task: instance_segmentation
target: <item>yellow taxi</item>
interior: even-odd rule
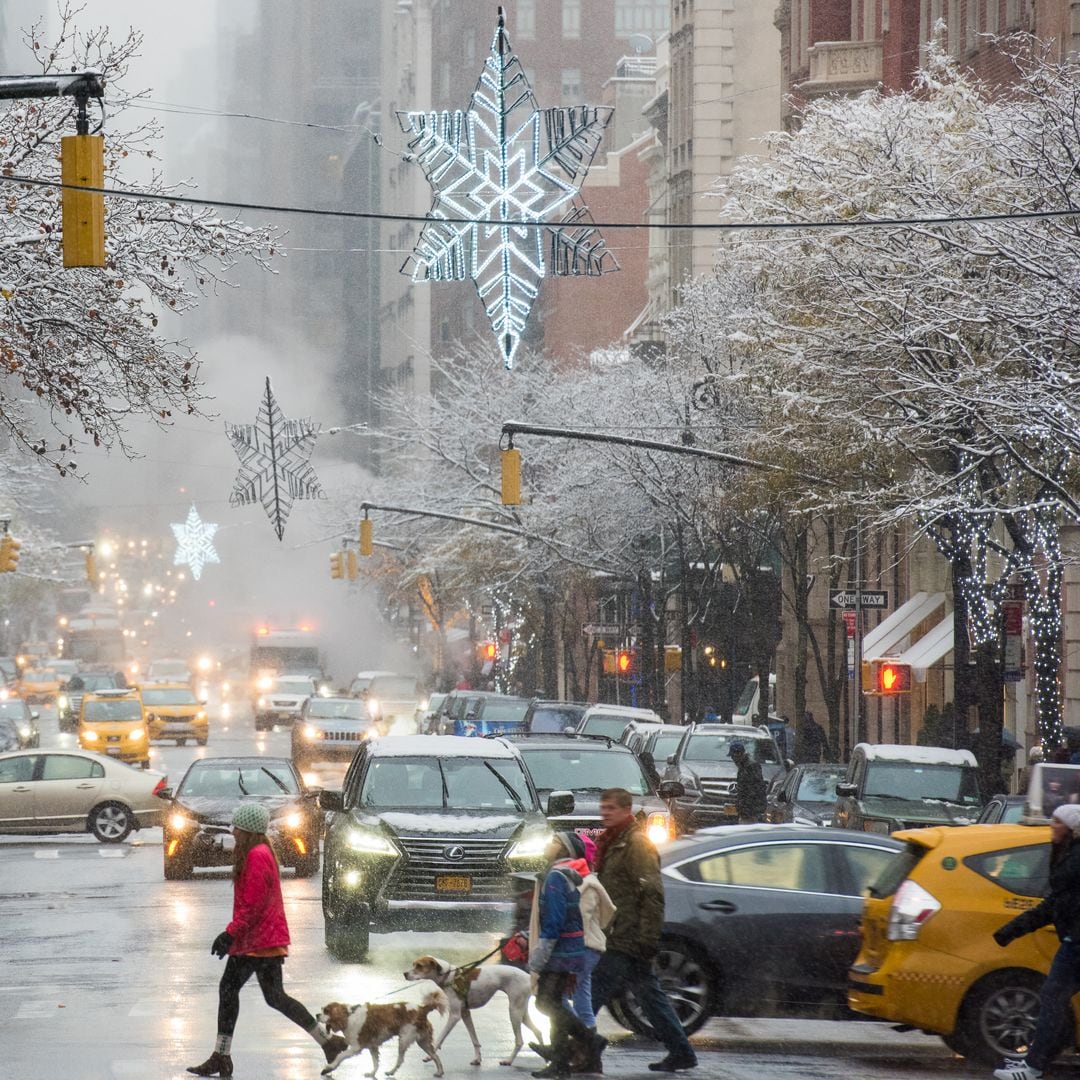
[[[51,669],[24,669],[20,674],[16,685],[16,689],[19,696],[29,703],[51,703],[55,701],[59,693],[61,685],[61,680],[58,674]]]
[[[848,1006],[860,1013],[938,1034],[952,1051],[987,1064],[1000,1064],[1004,1059],[1022,1057],[1034,1029],[1039,990],[1060,942],[1050,926],[999,947],[991,934],[1019,913],[1038,904],[1048,888],[1050,830],[1047,826],[1019,824],[924,828],[893,833],[905,845],[870,888],[864,902],[861,950],[849,971]]]
[[[155,740],[166,739],[175,741],[181,747],[190,739],[194,739],[199,745],[206,745],[208,740],[209,723],[204,704],[197,698],[189,683],[177,683],[144,685],[140,691],[150,739]]]
[[[129,763],[139,763],[144,769],[149,767],[149,738],[142,704],[137,690],[129,688],[86,692],[80,706],[77,735],[80,748],[108,755]]]

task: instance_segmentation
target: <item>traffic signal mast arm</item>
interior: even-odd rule
[[[372,510],[401,514],[407,516],[425,517],[456,522],[526,538],[530,535],[523,530],[462,515],[458,515],[419,508],[362,502],[359,509],[365,513]]]
[[[758,461],[722,452],[693,446],[585,430],[526,424],[512,421],[502,424],[502,435],[509,437],[511,449],[514,435],[528,435],[621,445],[670,453],[700,457],[738,467],[785,474],[809,482],[820,484],[828,482],[812,474],[789,470],[782,466]]]

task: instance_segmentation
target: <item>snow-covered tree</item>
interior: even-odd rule
[[[58,182],[60,137],[74,133],[75,103],[69,98],[6,102],[0,112],[0,192],[0,424],[16,443],[44,457],[63,475],[76,469],[79,443],[125,447],[125,426],[130,417],[145,416],[167,425],[172,415],[197,411],[201,400],[198,358],[184,342],[169,337],[160,321],[164,312],[187,312],[207,293],[224,284],[231,267],[244,260],[268,268],[276,236],[271,228],[250,228],[211,209],[176,203],[109,198],[106,209],[106,266],[102,269],[63,269],[59,188],[17,183],[18,178]],[[190,193],[191,184],[167,185],[157,164],[158,123],[132,118],[131,108],[147,92],[130,90],[125,84],[129,63],[140,47],[141,35],[133,30],[122,40],[113,40],[107,29],[81,30],[71,7],[63,7],[54,40],[46,42],[40,25],[26,31],[27,67],[44,74],[93,69],[106,79],[105,153],[106,187],[134,186],[163,196]],[[138,158],[153,163],[149,180],[132,186],[127,169]]]

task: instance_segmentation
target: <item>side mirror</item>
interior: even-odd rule
[[[685,788],[682,782],[676,781],[664,781],[658,787],[658,793],[661,798],[668,799],[682,798],[685,794]]]
[[[343,792],[335,790],[324,790],[319,791],[317,802],[320,808],[326,811],[337,812],[343,812],[344,808]]]
[[[305,797],[318,801],[324,789],[318,786],[307,787],[305,791]]]
[[[560,817],[572,814],[575,808],[575,798],[573,793],[568,791],[553,791],[548,796],[545,814],[549,817]]]
[[[568,725],[563,728],[563,733],[569,735],[576,733],[576,728],[572,725]]]
[[[208,699],[203,698],[205,699],[200,699],[199,702],[200,706],[205,707],[206,707],[208,703]]]
[[[671,754],[666,757],[667,764],[672,765],[675,763],[675,754]]]
[[[157,795],[160,799],[167,800],[172,800],[174,796],[173,789],[166,787],[158,791]]]
[[[857,785],[844,782],[836,784],[835,791],[839,797],[856,797],[858,790]]]
[[[791,770],[795,765],[795,761],[791,758],[785,758],[783,763],[786,770]]]

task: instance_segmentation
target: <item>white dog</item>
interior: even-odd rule
[[[475,1057],[471,1064],[478,1067],[481,1063],[481,1048],[471,1017],[471,1010],[486,1006],[498,990],[504,992],[508,998],[510,1017],[515,1039],[514,1051],[509,1058],[499,1063],[505,1066],[511,1065],[523,1046],[522,1023],[526,1025],[538,1040],[542,1041],[542,1035],[528,1015],[528,1006],[531,995],[531,979],[528,973],[512,966],[495,964],[456,968],[443,959],[431,956],[420,956],[410,969],[402,974],[407,981],[431,980],[445,993],[449,1007],[447,1023],[436,1044],[436,1050],[440,1049],[448,1034],[460,1020],[464,1023],[473,1044]]]

